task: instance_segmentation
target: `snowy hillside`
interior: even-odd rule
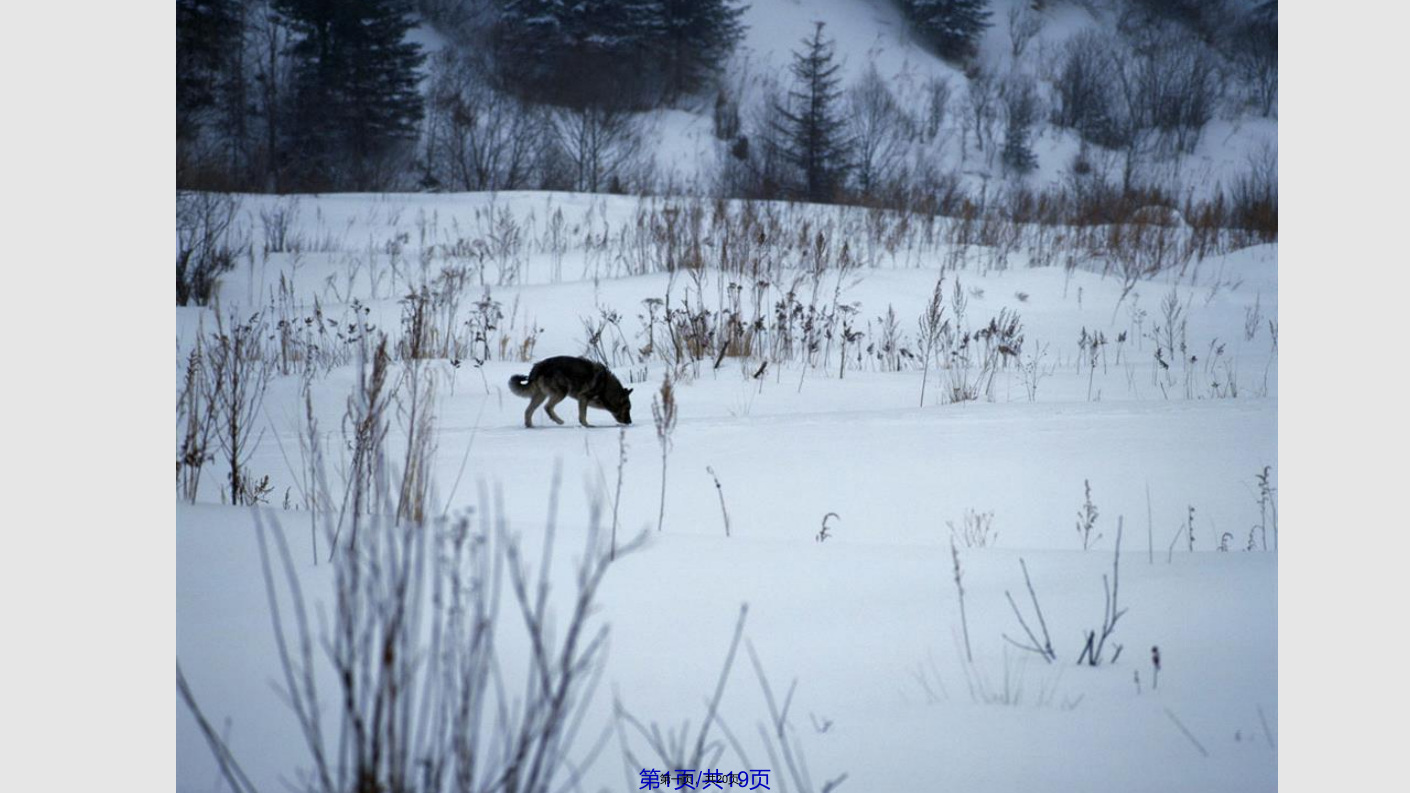
[[[991,182],[996,190],[1007,182],[1002,167],[974,152],[960,152],[970,79],[959,66],[942,60],[916,38],[893,0],[760,0],[750,3],[744,15],[745,37],[725,71],[724,84],[735,93],[746,110],[763,102],[767,82],[785,80],[792,56],[819,21],[826,24],[825,34],[833,40],[843,87],[857,84],[868,69],[874,67],[902,107],[919,117],[927,110],[927,81],[945,80],[951,90],[944,136],[913,148],[909,155],[940,171],[958,170],[973,189]],[[1027,74],[1049,89],[1060,68],[1065,44],[1081,32],[1111,33],[1115,28],[1121,4],[1100,2],[1051,2],[1024,17],[1035,27],[1020,56],[1015,57],[1010,10],[1032,6],[1030,0],[993,0],[989,26],[982,36],[974,66],[992,75]],[[1220,187],[1225,188],[1268,148],[1277,150],[1277,120],[1250,111],[1230,109],[1211,119],[1194,153],[1151,161],[1143,175],[1147,180],[1170,183],[1177,195],[1209,196]],[[667,184],[690,186],[706,183],[718,169],[726,148],[711,136],[711,97],[703,97],[693,110],[666,110],[643,114],[644,138],[660,178]],[[1021,182],[1032,187],[1062,185],[1081,146],[1076,132],[1043,124],[1033,145],[1039,168]],[[1224,76],[1224,91],[1235,91],[1229,77]]]
[[[253,507],[232,507],[228,463],[214,438],[176,503],[177,657],[196,703],[255,789],[352,789],[317,774],[368,757],[351,724],[382,724],[378,779],[417,778],[414,790],[452,787],[424,781],[453,740],[479,741],[471,789],[491,789],[519,735],[549,734],[537,686],[606,629],[564,701],[572,717],[544,750],[553,789],[640,790],[648,772],[684,770],[770,770],[771,790],[839,789],[1272,790],[1278,786],[1278,244],[1180,226],[1049,227],[835,207],[538,193],[236,196],[230,239],[243,242],[235,269],[219,278],[212,306],[176,309],[179,444],[206,403],[189,389],[222,360],[264,387],[247,412],[242,472]],[[633,391],[630,427],[595,409],[583,429],[566,401],[560,427],[539,413],[531,430],[506,381],[554,354],[601,359]],[[177,789],[211,790],[222,775],[190,708],[177,701]],[[815,13],[848,7],[849,46],[871,47],[892,21],[841,2],[785,5],[776,36]],[[459,633],[480,604],[498,614],[490,650]],[[664,445],[651,407],[669,376],[677,417]],[[578,618],[583,563],[606,565],[589,607]],[[456,720],[454,692],[479,692],[476,718]],[[387,336],[383,391],[375,374],[381,336]],[[646,540],[607,563],[604,555],[642,533]],[[395,603],[420,607],[400,623]],[[530,637],[547,637],[547,663]]]

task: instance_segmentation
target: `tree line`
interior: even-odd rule
[[[739,0],[464,0],[424,0],[177,0],[177,185],[281,192],[385,189],[392,186],[436,187],[432,158],[444,160],[445,150],[430,151],[421,138],[432,133],[427,117],[427,96],[459,124],[482,125],[479,101],[451,101],[448,92],[466,93],[469,78],[507,96],[504,102],[526,102],[606,117],[624,110],[658,106],[705,89],[743,35]],[[450,25],[467,18],[482,23],[476,34],[445,48],[451,56],[427,69],[427,56],[410,35],[420,19],[436,19]],[[577,130],[581,147],[596,148],[591,139],[611,118],[591,118]],[[602,188],[590,175],[579,181]]]
[[[481,190],[532,189],[615,192],[659,189],[645,160],[634,111],[712,101],[721,165],[711,184],[676,186],[728,196],[885,203],[897,194],[952,190],[926,153],[959,146],[961,158],[1020,175],[1037,167],[1033,141],[1044,123],[1073,130],[1085,144],[1077,166],[1089,167],[1088,144],[1126,158],[1122,182],[1131,189],[1138,160],[1193,151],[1233,68],[1259,111],[1270,115],[1276,101],[1276,0],[1261,0],[1240,16],[1218,15],[1196,0],[1129,0],[1115,31],[1080,34],[1051,56],[1052,72],[1043,91],[1031,70],[1016,65],[1042,22],[1031,7],[1014,5],[1007,23],[1014,66],[1005,74],[991,73],[976,57],[980,38],[994,24],[987,0],[895,0],[921,42],[965,71],[963,80],[930,79],[904,106],[874,67],[847,87],[823,23],[797,44],[787,73],[765,77],[762,98],[745,108],[719,75],[744,34],[742,0],[177,0],[177,187],[272,192],[410,189]],[[450,41],[429,59],[412,34],[423,21]]]

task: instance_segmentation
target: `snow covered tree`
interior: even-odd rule
[[[975,52],[979,36],[989,24],[990,13],[988,0],[900,0],[903,9],[921,35],[934,46],[942,57],[957,60],[968,58]]]
[[[852,149],[852,144],[839,113],[840,79],[837,75],[841,65],[834,62],[834,43],[823,36],[824,22],[816,22],[813,36],[802,40],[803,50],[794,52],[790,70],[796,82],[787,95],[787,107],[779,107],[775,123],[783,156],[795,169],[800,183],[798,192],[808,201],[827,203],[836,199],[844,186]]]
[[[497,29],[501,81],[533,97],[568,105],[601,104],[617,106],[646,106],[666,97],[699,91],[743,36],[737,0],[501,0]]]
[[[380,187],[378,172],[384,157],[412,139],[423,114],[423,102],[418,89],[419,69],[425,58],[418,45],[405,39],[414,23],[407,0],[275,0],[274,8],[298,38],[291,48],[296,109],[293,115],[290,161],[309,187],[352,187],[359,190]]]

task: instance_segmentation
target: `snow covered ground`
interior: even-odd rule
[[[847,773],[841,789],[1268,790],[1277,788],[1278,663],[1276,526],[1259,504],[1258,473],[1277,483],[1277,244],[1240,248],[1138,282],[1129,295],[1099,261],[1040,268],[1022,245],[1002,264],[978,246],[957,253],[943,243],[881,253],[843,278],[823,273],[823,303],[853,307],[863,346],[878,339],[890,310],[904,346],[916,347],[919,319],[939,278],[950,318],[959,281],[968,328],[979,328],[1006,309],[1022,316],[1023,354],[996,371],[989,397],[955,404],[941,397],[947,372],[928,372],[907,361],[897,372],[873,355],[842,369],[837,349],[810,366],[778,361],[756,378],[759,361],[728,357],[687,366],[675,384],[679,416],[668,461],[663,531],[656,532],[662,462],[649,404],[669,366],[655,356],[643,361],[645,300],[672,294],[719,309],[737,275],[630,273],[628,232],[647,204],[628,198],[507,194],[243,198],[240,222],[254,248],[220,287],[220,313],[243,319],[254,313],[350,317],[398,337],[405,293],[446,265],[457,240],[490,239],[498,217],[512,217],[524,238],[515,254],[466,255],[481,268],[464,288],[454,326],[470,318],[476,301],[498,301],[508,357],[423,363],[438,374],[433,492],[437,512],[500,516],[534,554],[556,499],[555,614],[565,615],[593,504],[615,505],[622,539],[647,529],[648,542],[609,567],[591,624],[611,626],[603,676],[570,756],[580,758],[611,725],[614,695],[642,723],[699,728],[743,603],[749,607],[745,633],[778,695],[798,681],[789,718],[816,785]],[[266,507],[222,506],[218,466],[206,471],[197,504],[177,503],[177,656],[203,708],[261,790],[277,790],[310,766],[297,724],[276,689],[282,684],[255,527],[275,523],[286,535],[306,597],[330,614],[331,566],[312,563],[299,440],[306,416],[302,376],[275,374],[269,384],[249,471],[271,479]],[[522,426],[524,401],[507,392],[506,379],[529,368],[512,353],[532,334],[531,359],[587,351],[586,322],[616,311],[622,320],[616,373],[633,388],[633,425],[620,434],[606,413],[589,414],[596,427]],[[753,768],[785,769],[769,759],[754,729],[769,713],[753,669],[741,649],[719,709]],[[308,395],[336,476],[346,461],[342,418],[358,372],[347,362],[313,375]],[[213,790],[217,768],[188,711],[177,703],[177,788]],[[1118,524],[1122,524],[1118,621],[1102,666],[1076,665],[1088,630],[1100,629]],[[605,748],[583,772],[581,790],[638,790],[641,768],[625,767],[621,737],[609,731]],[[1003,640],[1025,638],[1005,593],[1033,620],[1020,559],[1030,574],[1057,657],[1052,664]],[[968,512],[993,514],[985,548],[958,543],[965,612],[956,593],[951,540]],[[215,329],[213,309],[177,309],[177,384],[197,334]],[[806,218],[865,250],[845,210],[793,208],[789,224]],[[1154,355],[1167,309],[1183,319],[1183,358],[1166,369]],[[289,211],[297,250],[264,254],[265,229],[276,210]],[[796,251],[771,270],[766,306],[802,271]],[[511,679],[527,666],[527,649],[506,636],[500,660]],[[1098,514],[1088,551],[1077,529],[1088,486]],[[544,243],[554,212],[562,212],[567,243],[556,253]],[[717,767],[736,771],[746,764],[730,746]],[[394,419],[388,445],[397,460],[405,437]],[[1083,340],[1099,331],[1106,340],[1093,359]],[[1151,647],[1161,648],[1159,686],[1153,689]],[[628,750],[649,757],[640,735],[626,734]],[[320,670],[323,691],[336,690],[330,672]]]

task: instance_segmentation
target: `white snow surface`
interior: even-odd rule
[[[992,400],[944,405],[934,370],[921,406],[921,372],[775,366],[753,380],[756,365],[729,358],[675,384],[680,416],[669,458],[664,530],[655,532],[662,464],[649,403],[666,369],[658,362],[615,369],[635,391],[618,514],[623,538],[649,529],[648,543],[609,569],[592,623],[611,626],[605,672],[575,749],[583,752],[611,722],[613,692],[643,723],[700,724],[742,603],[750,606],[746,632],[778,693],[798,681],[790,718],[816,783],[848,773],[841,790],[1271,790],[1277,788],[1278,632],[1276,552],[1243,550],[1260,518],[1254,476],[1277,463],[1277,356],[1266,318],[1277,319],[1277,244],[1238,249],[1141,283],[1120,303],[1121,285],[1097,264],[1029,268],[1022,252],[1001,268],[969,264],[943,273],[947,291],[959,278],[976,328],[1006,307],[1022,314],[1028,351],[1047,344],[1046,376],[1031,399],[1016,365],[998,374]],[[301,377],[272,378],[249,471],[272,478],[269,507],[222,506],[217,471],[207,471],[198,504],[176,504],[177,656],[202,705],[260,788],[280,790],[310,764],[295,722],[285,704],[254,528],[257,516],[286,533],[306,597],[330,610],[331,568],[310,560],[308,513],[279,505],[298,502]],[[395,334],[403,296],[418,275],[418,250],[483,233],[489,209],[512,213],[536,240],[559,209],[577,236],[618,233],[646,203],[633,198],[523,194],[243,197],[241,223],[255,241],[253,252],[220,285],[221,312],[243,317],[268,306],[285,283],[301,308],[339,317],[356,298],[372,324]],[[620,437],[606,412],[589,413],[597,428],[579,428],[565,402],[566,426],[522,427],[524,404],[504,384],[530,361],[427,362],[440,372],[434,486],[438,508],[500,513],[531,548],[542,539],[556,469],[560,478],[554,593],[566,598],[594,499],[612,499]],[[615,309],[631,334],[645,299],[696,285],[661,273],[621,277],[575,242],[555,279],[550,256],[528,245],[516,283],[487,286],[511,329],[541,328],[532,358],[585,352],[584,319]],[[881,255],[839,283],[841,300],[874,321],[890,309],[911,339],[944,257]],[[1150,336],[1163,297],[1173,293],[1185,309],[1195,382],[1160,389]],[[749,749],[753,768],[772,768],[754,735],[767,713],[752,670],[741,652],[722,701],[721,716]],[[1087,630],[1100,626],[1118,521],[1121,525],[1119,660],[1094,668],[1075,665]],[[967,673],[948,528],[970,510],[994,513],[991,546],[959,549],[973,665]],[[177,789],[215,790],[216,766],[187,710],[177,702]],[[1002,640],[1023,637],[1004,594],[1029,609],[1020,558],[1031,573],[1059,659],[1050,665]],[[333,450],[356,368],[342,365],[313,380],[313,408]],[[639,782],[614,736],[583,775],[583,790],[637,790]],[[260,253],[260,211],[296,206],[294,229],[309,249],[300,253]],[[822,6],[854,6],[855,25],[831,24],[860,43],[887,20],[875,3],[779,3],[802,19]],[[213,330],[213,309],[177,309],[177,382],[198,329]],[[1099,510],[1096,547],[1085,552],[1075,527],[1087,481]],[[1080,334],[1099,329],[1110,342],[1095,372],[1078,363]],[[1017,703],[985,703],[965,681],[976,676]],[[507,640],[500,658],[511,676],[527,663],[524,649]],[[708,271],[700,288],[707,299],[724,291],[719,271]],[[1150,649],[1160,646],[1159,689],[1151,690]],[[771,36],[793,38],[790,17],[779,14]],[[718,476],[731,530],[726,538],[719,497],[707,466]],[[1266,319],[1246,338],[1246,319],[1255,303]],[[1207,357],[1222,342],[1218,368],[1205,371]],[[832,538],[814,539],[827,512]],[[1193,552],[1183,526],[1194,508]],[[400,265],[385,246],[401,238]],[[477,283],[461,307],[486,294]],[[812,208],[820,222],[839,210]]]

